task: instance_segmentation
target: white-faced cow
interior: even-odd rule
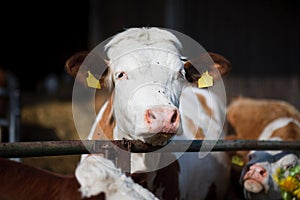
[[[174,34],[167,30],[156,28],[130,28],[113,37],[105,46],[108,69],[100,81],[102,86],[109,86],[113,92],[109,100],[103,105],[87,138],[95,140],[106,138],[112,140],[132,139],[155,145],[163,144],[172,139],[182,139],[189,140],[205,138],[208,134],[217,136],[210,137],[218,139],[217,134],[222,131],[223,124],[222,119],[222,113],[225,118],[224,104],[216,94],[206,88],[199,89],[189,82],[196,82],[201,75],[181,54],[182,44]],[[224,152],[212,152],[200,159],[197,152],[182,154],[177,161],[177,154],[167,153],[132,153],[131,158],[131,176],[134,180],[150,190],[160,199],[225,199],[229,185],[230,165],[228,158]],[[216,84],[221,75],[226,74],[232,66],[223,56],[213,53],[198,56],[215,61],[208,66],[209,73],[214,79]],[[77,72],[85,57],[83,52],[71,57],[66,63],[66,69],[74,76],[86,78],[88,73]],[[88,196],[96,191],[100,187],[95,183],[93,187],[82,179],[81,186],[84,195]],[[88,176],[92,182],[93,173],[88,170],[77,173],[78,177]],[[79,167],[84,164],[90,155],[83,155]],[[169,161],[167,165],[163,164]]]
[[[234,139],[257,140],[280,140],[289,141],[300,140],[300,114],[294,106],[284,101],[279,100],[261,99],[255,99],[243,97],[240,97],[233,100],[229,105],[227,111],[227,118],[234,135],[235,133]],[[274,180],[274,175],[278,167],[287,168],[300,164],[299,152],[283,151],[242,151],[237,153],[245,164],[241,169],[240,174],[240,183],[244,192],[245,198],[250,199],[282,199],[282,196],[278,186]]]

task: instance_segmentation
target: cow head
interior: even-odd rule
[[[275,174],[279,168],[288,169],[297,165],[300,163],[300,160],[297,154],[291,152],[279,151],[254,151],[249,153],[249,161],[247,165],[245,165],[241,174],[240,181],[244,190],[244,194],[247,199],[282,199],[282,195],[279,187],[275,180]]]
[[[107,57],[104,62],[108,67],[99,79],[102,86],[108,87],[113,93],[113,111],[116,122],[116,126],[114,130],[114,139],[136,139],[153,144],[166,141],[176,134],[180,134],[181,130],[181,116],[179,109],[181,91],[192,82],[195,83],[201,75],[195,68],[192,60],[187,61],[181,54],[182,44],[175,35],[166,30],[155,28],[131,28],[118,34],[108,41],[104,48]],[[207,53],[200,56],[208,70],[212,77],[216,80],[223,74],[227,73],[230,68],[230,63],[222,56],[212,53]],[[67,71],[71,74],[84,82],[87,75],[86,70],[77,71],[80,66],[84,65],[84,60],[86,52],[72,56],[66,63]],[[96,54],[92,52],[89,54]]]

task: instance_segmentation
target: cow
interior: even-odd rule
[[[242,96],[233,99],[228,106],[227,111],[227,120],[229,124],[229,129],[228,138],[232,139],[255,140],[260,140],[289,141],[300,140],[300,114],[296,107],[285,101],[277,99],[258,99]],[[244,198],[249,199],[282,199],[280,188],[274,179],[276,171],[279,168],[287,169],[300,163],[300,156],[299,152],[285,151],[238,151],[234,155],[240,166],[234,168],[238,171],[234,172],[240,176],[235,180],[239,182]]]
[[[131,178],[122,173],[120,169],[117,169],[111,161],[103,158],[101,164],[98,157],[96,160],[93,156],[90,156],[85,164],[77,168],[75,173],[79,173],[84,169],[88,169],[92,172],[101,169],[105,170],[105,174],[98,174],[103,176],[97,176],[97,173],[93,174],[93,180],[99,183],[103,183],[102,192],[96,194],[89,197],[82,197],[80,190],[80,179],[86,178],[79,176],[77,177],[73,174],[67,175],[56,173],[40,168],[35,167],[22,163],[3,158],[0,158],[0,200],[28,200],[26,199],[36,200],[44,199],[55,200],[67,199],[78,200],[84,199],[88,200],[117,200],[122,199],[126,200],[139,199],[156,200],[157,198],[150,192],[134,182]]]
[[[105,87],[111,91],[111,95],[98,112],[87,139],[92,140],[106,139],[111,140],[138,140],[154,146],[166,144],[170,140],[188,140],[210,138],[219,139],[218,131],[223,136],[222,126],[223,128],[222,117],[225,112],[225,103],[220,97],[207,87],[199,88],[195,84],[203,75],[194,67],[195,60],[209,60],[204,67],[208,68],[208,73],[216,84],[221,81],[221,76],[227,74],[231,68],[230,62],[220,54],[203,52],[199,57],[191,58],[181,55],[182,43],[174,33],[168,30],[154,27],[133,27],[125,30],[113,36],[105,46],[105,51],[107,68],[99,79],[101,88]],[[227,194],[230,174],[230,162],[225,152],[210,152],[199,157],[199,152],[192,153],[132,153],[130,161],[130,175],[135,181],[151,191],[160,199],[225,199]],[[76,53],[68,59],[65,65],[67,72],[84,84],[88,73],[84,68],[89,55],[98,53],[93,51]],[[85,181],[80,181],[84,197],[93,194],[93,188],[89,187]],[[84,165],[86,161],[92,154],[82,155],[79,166]],[[82,174],[78,173],[77,175],[94,177],[88,169]],[[96,182],[93,187],[97,188]]]

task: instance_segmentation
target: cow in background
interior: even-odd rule
[[[281,100],[267,99],[256,99],[244,97],[238,97],[233,100],[230,103],[227,110],[227,118],[229,125],[230,139],[255,140],[276,140],[291,141],[300,140],[300,114],[296,107],[287,102]],[[234,156],[235,163],[240,163],[240,166],[234,166],[235,172],[238,175],[235,181],[239,181],[242,190],[246,199],[282,199],[281,193],[278,186],[274,180],[274,174],[279,167],[288,168],[296,165],[300,163],[299,152],[277,151],[238,151]]]
[[[114,91],[110,98],[103,106],[99,112],[88,137],[89,140],[106,139],[115,140],[125,139],[136,139],[152,145],[164,144],[170,139],[184,139],[188,140],[203,139],[206,134],[216,134],[223,126],[222,119],[222,103],[217,95],[211,92],[206,88],[200,89],[187,81],[196,82],[201,75],[193,67],[190,63],[182,59],[182,55],[180,55],[181,43],[171,32],[157,28],[130,28],[116,35],[106,46],[108,69],[104,76],[100,78],[101,86],[109,86]],[[210,152],[203,158],[199,160],[198,153],[186,153],[170,164],[159,169],[159,166],[163,159],[167,160],[176,159],[176,155],[169,153],[161,154],[157,153],[153,154],[138,153],[132,154],[130,175],[139,183],[150,190],[161,199],[226,199],[229,184],[230,166],[228,158],[224,152]],[[209,72],[216,83],[220,77],[228,72],[231,66],[227,59],[218,54],[212,53],[203,56],[214,59],[214,66],[205,66],[210,68]],[[87,76],[87,71],[80,72],[79,68],[84,60],[84,53],[77,53],[66,62],[66,70],[72,75],[85,82]],[[100,189],[98,185],[94,183],[94,188],[89,187],[83,179],[81,185],[83,195],[87,196]],[[92,181],[93,175],[88,169],[84,172],[79,173],[76,175],[90,177],[87,181]],[[79,167],[84,164],[90,155],[83,155]],[[196,111],[198,105],[201,111],[193,118],[192,114]],[[196,97],[197,103],[193,102],[193,93]],[[136,81],[134,85],[130,85],[131,81]],[[134,88],[139,85],[144,87]],[[194,131],[192,127],[197,127]],[[103,173],[99,168],[99,173]]]

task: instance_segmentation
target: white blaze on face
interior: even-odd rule
[[[184,87],[183,64],[180,58],[179,51],[180,44],[176,37],[169,32],[152,28],[147,32],[142,29],[135,30],[140,33],[131,31],[125,35],[122,33],[110,41],[107,46],[110,66],[115,84],[114,99],[114,112],[117,124],[114,135],[116,139],[128,138],[129,139],[138,139],[145,141],[157,133],[164,133],[173,135],[178,132],[180,125],[179,100],[182,89]]]

